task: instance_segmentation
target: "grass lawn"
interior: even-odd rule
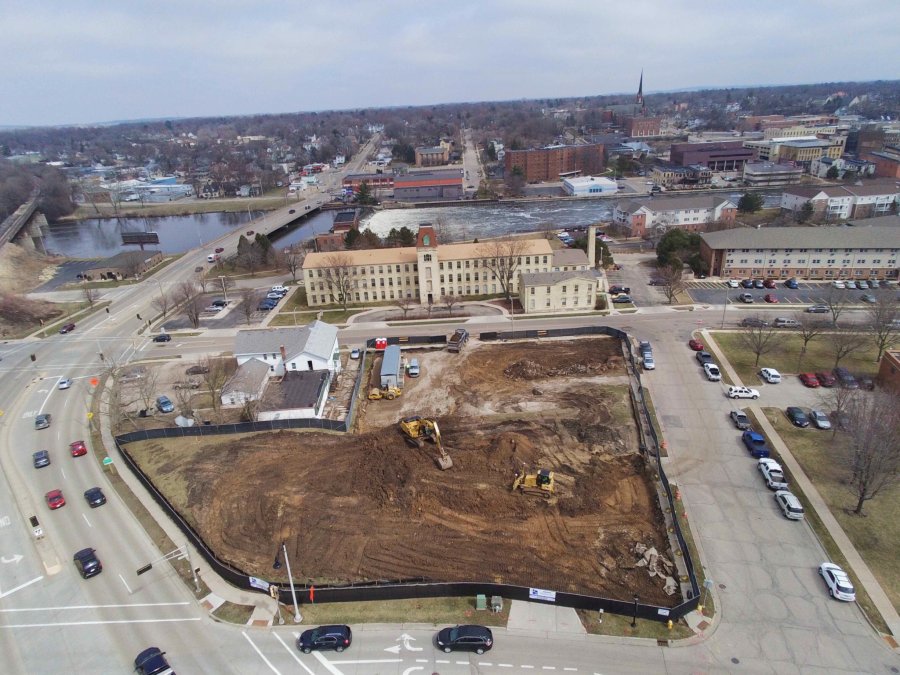
[[[879,581],[895,608],[900,608],[900,568],[896,561],[896,545],[900,538],[900,490],[894,489],[883,492],[865,504],[863,517],[849,513],[855,506],[855,496],[845,487],[844,480],[847,474],[847,462],[834,459],[846,456],[848,439],[846,434],[839,432],[833,437],[832,432],[797,428],[791,425],[781,410],[766,408],[765,412],[770,421],[775,421],[774,425],[779,435],[789,448],[827,504],[830,510]],[[866,608],[869,615],[873,616],[874,609]]]
[[[315,311],[293,312],[288,312],[282,311],[267,324],[273,326],[303,326],[315,320],[318,316],[319,312]],[[344,324],[350,316],[358,313],[362,310],[349,310],[345,312],[341,310],[327,310],[322,313],[321,320],[327,323],[334,324]]]
[[[777,339],[773,340],[773,349],[760,357],[760,367],[774,368],[785,374],[804,372],[829,371],[834,367],[834,359],[827,333],[819,335],[811,341],[801,364],[797,361],[803,343],[799,336],[786,330],[778,334]],[[727,332],[713,331],[711,335],[744,382],[753,382],[759,368],[755,366],[756,356],[745,344],[739,331]],[[860,334],[860,340],[865,346],[842,359],[840,365],[848,368],[851,372],[872,375],[877,373],[878,365],[875,360],[877,351],[869,342],[866,335]]]
[[[254,605],[246,605],[236,604],[229,601],[226,601],[211,614],[222,621],[240,625],[246,625],[250,618],[254,609]]]
[[[459,624],[474,623],[491,626],[505,626],[508,620],[510,604],[509,600],[504,600],[502,612],[497,613],[475,609],[475,599],[471,597],[461,598],[430,598],[369,602],[358,602],[311,604],[303,604],[300,609],[304,624],[408,623]],[[292,614],[293,606],[282,605],[282,611],[287,621]]]

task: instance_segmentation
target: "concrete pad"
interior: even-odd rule
[[[553,605],[513,600],[511,604],[507,628],[511,630],[520,630],[554,632],[577,634],[586,634],[586,631],[579,618],[575,609]]]

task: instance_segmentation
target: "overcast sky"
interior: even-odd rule
[[[900,78],[900,0],[868,0],[862,3],[826,0],[636,0],[556,2],[552,0],[413,1],[365,0],[204,0],[103,2],[96,0],[0,0],[0,126],[86,123],[133,119],[226,115],[588,95],[635,91],[641,68],[645,71],[645,92],[689,88],[856,80]]]

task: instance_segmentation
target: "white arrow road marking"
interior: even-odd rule
[[[280,673],[253,642],[249,637],[246,632],[242,632],[242,634],[254,650],[276,675],[281,675]]]
[[[4,598],[16,592],[25,588],[30,585],[39,581],[45,577],[41,576],[29,581],[17,587],[5,592],[0,592],[0,599]]]
[[[395,645],[384,649],[384,651],[387,651],[395,654],[399,654],[401,647],[400,645]]]
[[[314,651],[313,654],[316,659],[333,675],[344,675],[341,671],[336,668],[318,651]]]
[[[307,666],[302,662],[295,650],[288,646],[279,635],[279,634],[273,631],[274,636],[282,645],[300,666],[310,675],[314,675],[314,671],[313,671]]]
[[[410,643],[411,641],[415,641],[415,638],[409,635],[404,633],[398,638],[403,641],[403,647],[409,651],[423,651],[423,648],[412,647]]]
[[[4,555],[0,560],[4,564],[17,564],[25,557],[19,554],[14,554],[11,559],[7,559]]]
[[[409,675],[415,671],[420,671],[424,670],[424,668],[420,666],[415,666],[413,667],[407,668],[407,669],[403,671],[402,675]]]

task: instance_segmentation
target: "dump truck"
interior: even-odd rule
[[[451,458],[444,448],[438,423],[434,420],[422,418],[421,416],[411,416],[400,419],[399,427],[409,445],[419,448],[424,448],[425,440],[429,439],[434,442],[438,452],[435,461],[438,467],[443,470],[451,468],[453,464]]]
[[[469,336],[468,331],[464,329],[457,329],[448,341],[448,350],[452,352],[460,352],[462,348]]]

